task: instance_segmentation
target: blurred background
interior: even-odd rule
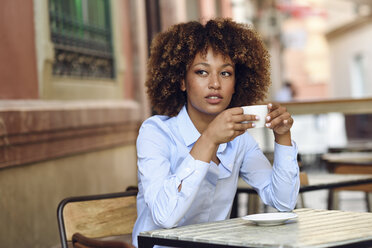
[[[2,0],[0,10],[0,236],[2,247],[51,247],[59,243],[56,213],[58,203],[67,196],[123,191],[126,187],[137,184],[135,142],[139,126],[151,113],[144,87],[149,46],[154,35],[176,23],[192,20],[204,21],[214,17],[229,17],[237,21],[253,25],[262,36],[271,56],[272,84],[267,101],[281,101],[294,116],[293,138],[298,144],[303,166],[311,168],[322,166],[321,155],[332,149],[354,146],[372,147],[372,69],[372,1],[368,0],[83,0]],[[262,129],[252,131],[266,153],[272,151],[272,134]]]

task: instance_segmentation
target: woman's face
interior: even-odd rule
[[[235,80],[235,68],[233,63],[229,57],[224,58],[224,56],[218,53],[214,53],[213,49],[209,48],[205,57],[198,53],[189,67],[188,67],[185,80],[181,84],[181,90],[186,91],[187,93],[187,110],[190,117],[213,117],[226,109],[229,105],[234,92]]]

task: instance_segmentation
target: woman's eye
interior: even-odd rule
[[[232,74],[232,73],[225,71],[226,72],[222,72],[221,75],[225,77],[231,76]]]
[[[207,75],[207,72],[203,70],[198,70],[197,69],[196,74],[204,76]]]

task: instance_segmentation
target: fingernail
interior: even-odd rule
[[[266,125],[265,123],[266,127],[270,127],[271,125],[271,123],[266,123]]]
[[[266,119],[268,121],[270,121],[271,117],[269,116],[267,116]]]
[[[257,114],[255,117],[256,120],[259,120],[260,118]]]
[[[284,120],[283,123],[286,124],[288,123],[288,120]]]
[[[269,102],[268,107],[271,108],[272,106],[271,102],[270,104]]]

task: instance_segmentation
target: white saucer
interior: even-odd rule
[[[266,213],[249,215],[242,217],[242,219],[251,221],[258,225],[264,226],[268,226],[284,224],[287,220],[294,219],[298,217],[297,214],[289,212],[279,212],[277,213]]]

